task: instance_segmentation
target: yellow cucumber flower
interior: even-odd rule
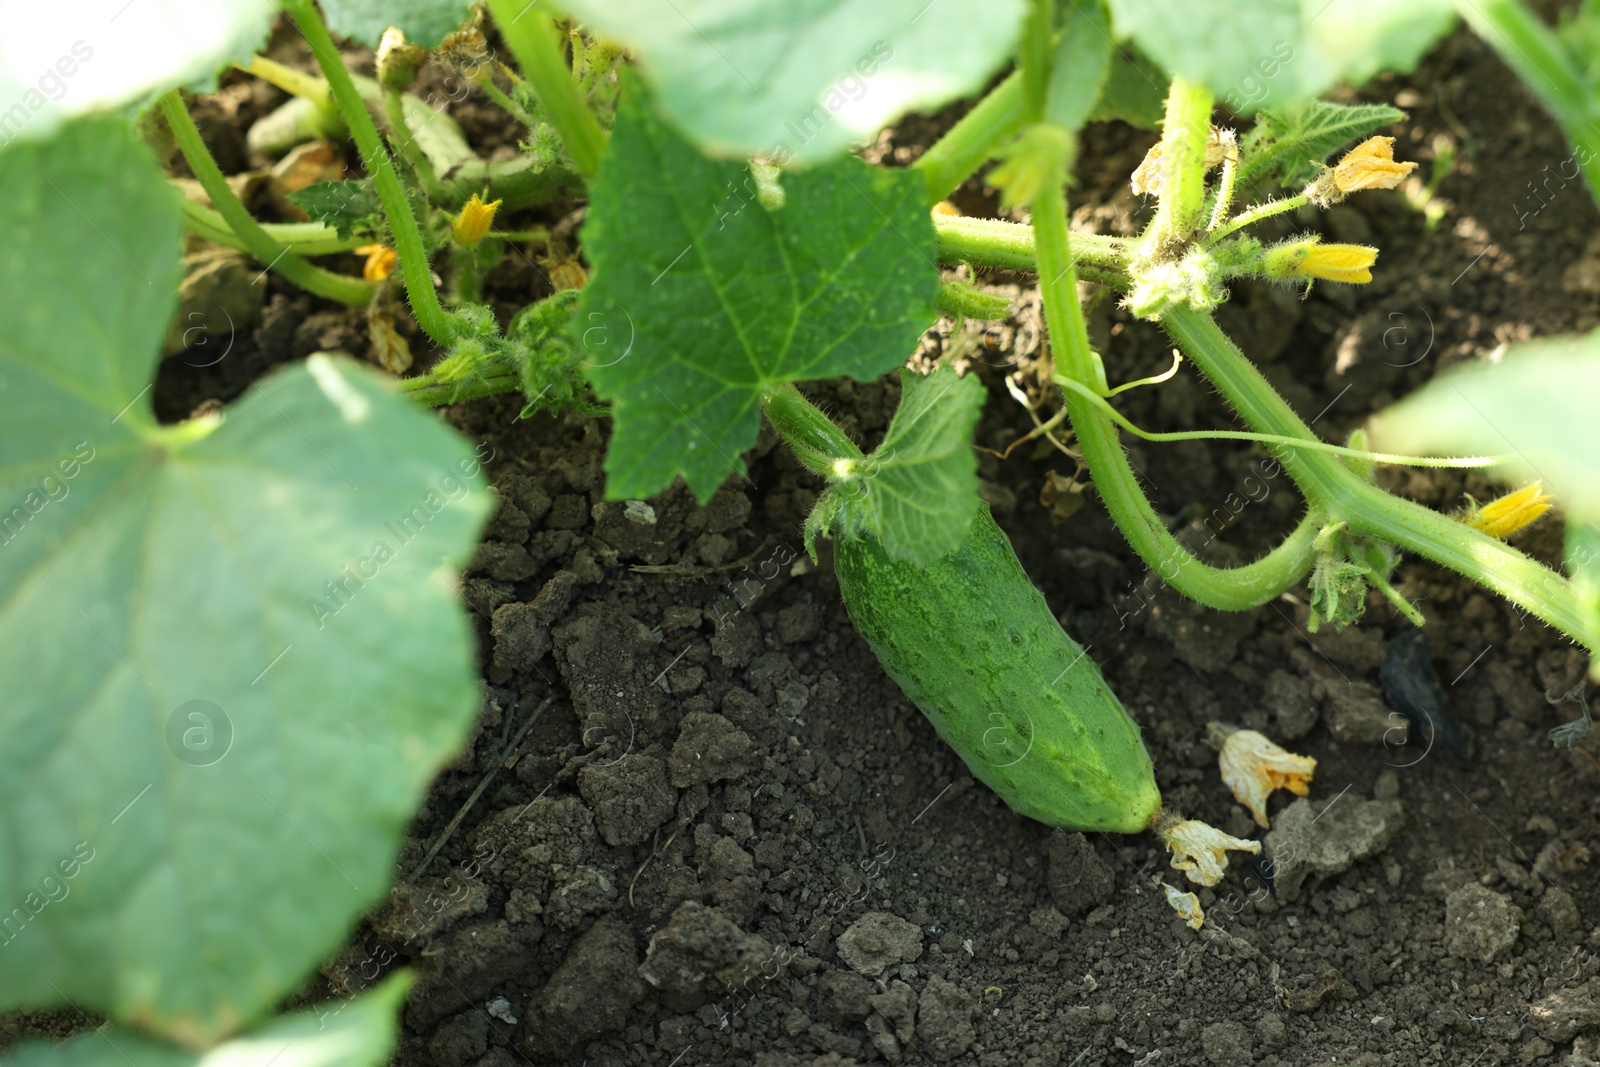
[[[363,276],[366,280],[375,282],[384,280],[390,275],[398,262],[397,252],[382,244],[371,244],[356,248],[354,252],[367,256],[363,269]]]
[[[455,239],[464,246],[473,247],[489,232],[501,200],[484,203],[478,194],[474,194],[466,203],[460,213],[453,219],[452,226]]]
[[[1162,811],[1150,826],[1172,854],[1171,867],[1186,872],[1190,881],[1206,886],[1215,886],[1222,878],[1228,862],[1226,851],[1235,850],[1259,854],[1262,846],[1260,842],[1237,839],[1197,820],[1183,820]]]
[[[1268,796],[1277,789],[1286,789],[1299,796],[1306,796],[1317,764],[1314,759],[1289,753],[1257,731],[1240,729],[1218,721],[1208,724],[1208,741],[1219,749],[1219,761],[1222,779],[1232,790],[1236,799],[1250,811],[1256,823],[1264,829],[1270,825],[1266,811]]]
[[[1371,282],[1371,268],[1380,250],[1370,246],[1347,244],[1322,244],[1319,238],[1314,237],[1280,244],[1269,249],[1263,258],[1264,273],[1269,277],[1290,280],[1306,280],[1319,279],[1358,284]]]
[[[1333,184],[1342,195],[1367,189],[1394,189],[1418,166],[1415,162],[1396,162],[1393,157],[1394,137],[1374,136],[1361,143],[1345,155],[1331,172]]]
[[[1542,481],[1536,481],[1525,487],[1479,507],[1475,502],[1463,519],[1467,524],[1492,536],[1503,539],[1530,525],[1549,510],[1551,497],[1542,492]]]

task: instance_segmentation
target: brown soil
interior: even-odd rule
[[[651,501],[651,514],[603,500],[605,422],[518,416],[510,397],[451,409],[452,422],[493,447],[502,506],[463,585],[481,640],[486,692],[480,730],[430,793],[399,861],[395,893],[291,1007],[354,991],[401,963],[416,969],[398,1064],[833,1065],[889,1061],[1013,1064],[1588,1064],[1600,1057],[1600,896],[1587,866],[1600,843],[1593,739],[1566,753],[1545,737],[1577,709],[1547,703],[1580,676],[1584,658],[1555,634],[1432,564],[1408,559],[1396,578],[1421,605],[1450,706],[1475,739],[1470,769],[1390,713],[1379,669],[1401,622],[1381,599],[1345,634],[1307,634],[1303,592],[1234,616],[1195,607],[1151,577],[1093,500],[1063,519],[1040,499],[1076,466],[1049,446],[994,455],[1032,426],[1003,381],[1033,382],[1039,358],[1037,297],[1025,279],[996,276],[1022,298],[1013,320],[990,327],[969,362],[992,392],[977,436],[986,495],[1032,577],[1141,724],[1168,804],[1242,837],[1262,836],[1222,783],[1203,734],[1213,718],[1256,728],[1319,762],[1311,801],[1273,804],[1274,825],[1306,835],[1308,857],[1268,870],[1237,862],[1221,887],[1199,892],[1210,921],[1196,934],[1168,907],[1159,883],[1190,888],[1151,838],[1064,834],[1016,816],[979,784],[884,674],[843,611],[826,548],[818,566],[803,558],[799,529],[819,486],[769,435],[706,508],[679,487]],[[1293,224],[1384,249],[1371,286],[1239,292],[1220,321],[1330,441],[1448,365],[1508,341],[1591,328],[1600,316],[1596,210],[1580,183],[1544,182],[1570,155],[1558,131],[1483,45],[1459,33],[1410,78],[1380,80],[1360,95],[1408,107],[1396,154],[1430,164],[1438,136],[1454,140],[1459,162],[1438,193],[1451,207],[1433,232],[1396,195],[1371,193]],[[1174,529],[1228,516],[1211,557],[1248,560],[1299,516],[1294,489],[1251,447],[1130,444],[1130,455]],[[365,348],[352,320],[277,283],[265,325],[215,368],[167,367],[157,396],[169,416],[234,395],[268,368],[321,347]],[[1124,181],[1152,137],[1117,125],[1090,132],[1075,196],[1082,226],[1124,231],[1142,216]],[[1123,410],[1152,429],[1230,425],[1221,402],[1187,370],[1171,383],[1128,395]],[[1168,351],[1157,332],[1103,303],[1092,316],[1098,344],[1118,381],[1164,369]],[[867,444],[886,428],[899,387],[836,381],[815,389]],[[1491,488],[1462,474],[1385,474],[1391,488],[1443,509]],[[951,116],[905,123],[878,151],[907,159]],[[1551,521],[1525,537],[1534,552],[1555,561],[1560,527]],[[529,294],[537,268],[512,263],[496,286]],[[970,213],[995,209],[975,183],[955,198]],[[276,101],[266,92],[237,109],[239,126]]]

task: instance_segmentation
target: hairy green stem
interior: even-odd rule
[[[308,262],[275,240],[250,213],[233,191],[205,144],[178,90],[174,89],[160,97],[160,104],[179,148],[219,214],[250,254],[309,292],[349,305],[364,305],[371,300],[376,288],[370,282],[325,270]]]
[[[578,172],[587,180],[594,180],[605,148],[606,134],[575,82],[570,68],[556,45],[554,24],[549,15],[535,10],[524,0],[488,0],[488,6],[502,35],[526,78],[530,81]]]
[[[762,398],[763,409],[769,420],[808,471],[832,479],[839,475],[834,466],[837,460],[858,461],[864,459],[864,453],[824,412],[809,401],[793,385],[785,384],[769,391]]]
[[[1101,500],[1136,552],[1158,577],[1185,595],[1218,609],[1241,610],[1268,602],[1302,579],[1313,563],[1312,543],[1323,519],[1314,507],[1286,540],[1261,559],[1239,568],[1219,568],[1203,563],[1171,534],[1148,500],[1122,447],[1115,424],[1088,399],[1071,390],[1065,392],[1066,407],[1081,451]],[[1076,277],[1069,234],[1063,172],[1047,184],[1032,204],[1042,303],[1060,375],[1092,387],[1099,378],[1076,288]]]
[[[282,7],[304,36],[320,66],[378,193],[394,240],[410,305],[419,326],[438,344],[447,348],[454,339],[452,325],[435,289],[425,244],[405,191],[389,153],[312,0],[283,0]]]
[[[1347,523],[1353,531],[1386,541],[1447,567],[1492,590],[1581,643],[1586,632],[1583,613],[1569,581],[1504,542],[1414,502],[1397,497],[1368,483],[1336,458],[1300,449],[1281,449],[1273,452],[1312,504],[1313,512],[1321,511]],[[1181,306],[1166,311],[1161,322],[1171,337],[1248,424],[1259,430],[1299,439],[1315,439],[1310,430],[1208,315]]]
[[[400,391],[423,406],[437,407],[520,390],[523,382],[514,368],[493,372],[455,382],[439,383],[429,374],[401,380]]]
[[[397,89],[385,88],[382,92],[384,116],[389,129],[389,138],[412,169],[419,184],[430,202],[443,204],[448,195],[431,162],[423,152],[407,121],[404,111],[404,101],[406,94]]]
[[[1187,239],[1200,225],[1204,202],[1204,164],[1206,144],[1209,136],[1213,96],[1205,87],[1174,76],[1170,85],[1166,103],[1159,169],[1158,209],[1146,233],[1146,247],[1153,255],[1160,255]]]
[[[1031,273],[1036,271],[1034,227],[992,219],[935,214],[934,219],[939,259],[948,262],[967,262],[979,267],[991,267]],[[1088,264],[1116,271],[1124,270],[1128,264],[1127,242],[1121,238],[1091,234],[1072,234],[1072,253],[1077,264]]]
[[[1581,168],[1593,196],[1600,202],[1600,122],[1596,122],[1596,86],[1592,86],[1563,41],[1519,0],[1458,0],[1458,11],[1473,30],[1489,44],[1551,112],[1577,150],[1572,160]]]
[[[1023,79],[1021,71],[1009,76],[986,95],[917,160],[910,169],[920,170],[927,179],[930,203],[936,203],[946,198],[993,156],[996,150],[1018,132],[1023,124]]]
[[[1200,243],[1202,247],[1211,247],[1226,237],[1242,228],[1264,219],[1296,209],[1307,204],[1310,200],[1303,194],[1270,201],[1251,208],[1209,232]]]
[[[351,251],[370,242],[370,238],[354,236],[340,240],[335,229],[320,222],[301,223],[269,223],[259,224],[265,233],[280,244],[303,256],[325,255]],[[241,251],[250,251],[243,240],[234,232],[220,212],[182,195],[181,200],[186,227],[193,233],[212,242]]]

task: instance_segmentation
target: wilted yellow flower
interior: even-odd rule
[[[1394,137],[1375,136],[1366,140],[1346,154],[1332,170],[1332,181],[1340,193],[1346,194],[1367,189],[1394,189],[1418,166],[1415,162],[1396,162],[1393,157]]]
[[[1161,164],[1164,157],[1163,143],[1159,141],[1151,147],[1131,176],[1132,191],[1137,195],[1160,194]],[[1224,130],[1212,125],[1204,149],[1204,168],[1207,172],[1228,157],[1230,146],[1235,143],[1236,137],[1233,130]]]
[[[1503,496],[1485,505],[1479,506],[1475,502],[1463,519],[1467,524],[1492,536],[1503,539],[1533,523],[1549,510],[1551,497],[1542,492],[1542,481],[1535,481],[1528,486]]]
[[[1174,886],[1163,884],[1168,903],[1192,929],[1198,931],[1204,925],[1204,914],[1196,894],[1179,892]]]
[[[936,216],[959,216],[963,213],[953,204],[947,200],[942,200],[933,206],[931,213]]]
[[[456,241],[468,247],[476,245],[490,230],[497,210],[502,201],[496,200],[485,204],[478,194],[474,194],[466,203],[460,213],[453,220],[452,228]]]
[[[1197,820],[1181,820],[1164,812],[1158,815],[1151,827],[1172,854],[1171,867],[1186,872],[1190,880],[1200,885],[1214,886],[1222,879],[1228,861],[1226,853],[1229,849],[1259,854],[1261,850],[1260,842],[1239,840]]]
[[[363,276],[366,280],[375,282],[383,280],[389,276],[398,262],[397,252],[383,244],[372,244],[355,248],[356,253],[367,256],[363,270]]]
[[[1322,244],[1317,237],[1279,244],[1268,250],[1263,258],[1264,271],[1268,277],[1296,280],[1322,279],[1341,282],[1363,284],[1371,281],[1370,268],[1377,258],[1378,249],[1368,246],[1349,244]]]
[[[1257,731],[1240,729],[1218,721],[1208,724],[1208,740],[1219,749],[1219,763],[1223,780],[1233,792],[1236,799],[1250,811],[1258,825],[1265,828],[1270,826],[1266,811],[1268,796],[1276,789],[1286,789],[1299,796],[1306,796],[1317,763],[1314,759],[1289,753]]]

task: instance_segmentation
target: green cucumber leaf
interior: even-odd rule
[[[594,187],[582,243],[594,268],[575,327],[587,355],[589,379],[598,395],[611,402],[614,428],[606,463],[610,499],[640,499],[656,494],[680,473],[700,500],[707,501],[758,435],[760,394],[779,384],[845,375],[871,380],[903,363],[933,319],[939,279],[925,181],[913,171],[876,169],[850,156],[782,179],[786,205],[770,211],[757,200],[757,186],[744,164],[709,160],[656,117],[637,79],[628,76],[609,148]]]
[[[381,203],[370,178],[317,183],[288,194],[288,199],[312,219],[335,227],[340,240],[349,239],[357,233],[376,235],[383,233],[386,224]]]
[[[378,44],[384,31],[392,25],[401,29],[410,43],[429,48],[435,47],[467,18],[472,0],[322,0],[322,9],[329,28],[335,33],[374,47]]]
[[[1444,454],[1507,455],[1507,463],[1492,473],[1518,483],[1541,478],[1544,490],[1555,497],[1570,514],[1586,521],[1600,520],[1600,420],[1594,417],[1594,397],[1600,394],[1600,333],[1545,339],[1510,346],[1501,359],[1454,369],[1374,417],[1369,427],[1374,449],[1413,455]]]
[[[1093,111],[1107,77],[1112,49],[1110,17],[1102,0],[1077,0],[1062,7],[1061,39],[1052,61],[1046,108],[1046,119],[1073,131],[1081,128]]]
[[[1159,128],[1164,115],[1164,103],[1170,79],[1167,73],[1127,43],[1113,51],[1108,71],[1093,109],[1088,117],[1089,121],[1122,121],[1141,129],[1154,130]]]
[[[1254,127],[1243,137],[1237,182],[1245,189],[1262,180],[1272,181],[1286,189],[1303,185],[1316,176],[1316,164],[1325,162],[1329,155],[1340,147],[1405,118],[1405,112],[1387,105],[1343,105],[1320,100],[1314,100],[1282,108],[1263,108],[1257,115]]]
[[[179,279],[180,208],[151,153],[120,120],[97,118],[66,123],[55,138],[0,152],[0,291],[31,294],[0,319],[0,656],[8,696],[0,705],[0,954],[0,1010],[70,1003],[199,1048],[255,1020],[294,989],[387,889],[399,840],[432,777],[460,743],[478,708],[475,643],[450,586],[455,565],[469,555],[490,503],[468,444],[369,369],[321,355],[265,379],[224,415],[174,427],[157,426],[148,397]]]
[[[218,1067],[223,1064],[264,1065],[275,1063],[294,1067],[379,1067],[388,1062],[396,1043],[398,1014],[411,980],[404,972],[386,980],[375,989],[341,1003],[324,1003],[315,1008],[274,1018],[259,1029],[201,1053],[156,1041],[140,1033],[109,1029],[84,1033],[63,1044],[30,1041],[0,1060],[0,1067]]]
[[[228,3],[197,0],[82,0],[69,6],[25,0],[0,0],[0,111],[0,144],[46,137],[67,117],[137,102],[179,85],[198,92],[215,91],[217,73],[235,61],[246,63],[265,42],[278,10],[273,0],[234,0]]]
[[[977,505],[977,458],[972,446],[972,438],[987,392],[973,375],[959,376],[949,366],[941,366],[930,376],[902,370],[903,395],[883,442],[864,461],[862,482],[839,487],[847,508],[860,507],[864,518],[846,523],[874,530],[892,559],[906,559],[923,567],[954,550],[965,537]]]
[[[931,110],[980,90],[1011,56],[1025,10],[1020,0],[795,0],[560,0],[561,6],[596,32],[624,43],[641,58],[644,71],[659,93],[662,110],[711,155],[742,157],[761,156],[779,164],[820,162],[842,153],[851,144],[869,139],[907,111]]]
[[[1171,0],[1109,0],[1120,37],[1131,37],[1145,53],[1167,69],[1210,88],[1224,106],[1242,115],[1265,106],[1280,107],[1314,98],[1341,81],[1359,85],[1383,70],[1407,71],[1450,29],[1454,20],[1453,0],[1252,0],[1190,0],[1177,11]]]

